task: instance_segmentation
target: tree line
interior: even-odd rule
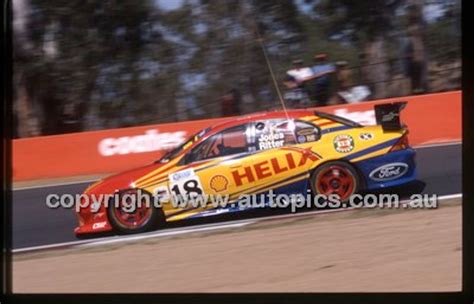
[[[262,49],[262,44],[266,49],[279,84],[294,58],[300,58],[309,61],[316,52],[326,52],[331,60],[346,60],[352,65],[363,65],[360,53],[366,54],[365,65],[380,62],[368,77],[375,81],[389,76],[389,59],[402,55],[393,45],[412,28],[422,47],[426,62],[441,48],[450,45],[450,55],[443,58],[449,62],[459,58],[459,20],[460,5],[458,1],[435,2],[445,11],[440,19],[427,27],[421,15],[423,7],[431,3],[414,0],[376,0],[372,1],[318,0],[289,1],[251,0],[212,1],[208,0],[184,0],[177,9],[169,10],[150,0],[137,1],[127,0],[92,1],[64,0],[47,1],[33,0],[18,0],[14,13],[14,82],[15,136],[20,137],[54,134],[219,116],[220,97],[230,90],[237,90],[242,98],[242,113],[257,111],[279,106],[275,90]]]

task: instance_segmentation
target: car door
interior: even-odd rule
[[[249,147],[248,127],[249,123],[228,128],[211,136],[195,147],[184,156],[176,171],[169,176],[169,188],[171,193],[175,195],[184,195],[190,198],[195,198],[199,196],[207,198],[209,203],[213,201],[222,202],[226,200],[228,195],[230,196],[241,190],[240,185],[236,185],[233,181],[232,172],[237,168],[241,167],[246,158],[254,152]],[[206,209],[212,209],[216,205],[209,204],[205,208],[197,208],[190,205],[188,209],[192,209],[193,214],[201,212]]]
[[[271,119],[253,122],[249,127],[250,133],[249,149],[255,151],[253,155],[248,157],[242,165],[246,168],[250,167],[253,175],[251,179],[247,178],[243,169],[239,169],[239,175],[235,175],[235,183],[239,184],[243,179],[239,177],[242,175],[248,183],[247,193],[262,193],[271,190],[276,194],[281,193],[289,194],[294,193],[301,193],[305,191],[309,174],[309,169],[313,163],[320,159],[316,154],[312,152],[309,146],[304,147],[300,147],[300,143],[306,139],[298,135],[295,131],[299,131],[301,127],[301,122],[290,119]]]

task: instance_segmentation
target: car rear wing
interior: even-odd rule
[[[407,102],[403,101],[399,102],[390,103],[375,105],[374,108],[376,120],[376,124],[381,125],[384,131],[398,131],[404,128],[400,121],[400,113],[406,106]]]

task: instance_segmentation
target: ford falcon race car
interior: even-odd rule
[[[202,130],[151,164],[106,178],[89,186],[84,193],[84,197],[116,194],[115,198],[126,195],[133,197],[138,191],[167,202],[159,206],[143,204],[131,211],[126,209],[122,201],[115,203],[103,199],[76,211],[79,223],[74,233],[78,236],[100,232],[134,233],[147,231],[163,227],[167,222],[245,210],[232,205],[218,206],[207,204],[197,206],[173,204],[173,198],[177,195],[226,195],[231,202],[239,199],[242,194],[260,194],[269,192],[289,194],[337,194],[341,200],[346,200],[353,194],[359,191],[402,185],[415,180],[415,153],[408,143],[408,128],[400,123],[400,112],[406,104],[405,102],[375,105],[376,126],[364,126],[344,118],[323,112],[307,110],[294,110],[283,112],[270,112],[232,119]]]

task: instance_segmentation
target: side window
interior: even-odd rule
[[[294,125],[293,121],[289,121],[285,119],[274,119],[272,120],[268,120],[256,122],[254,128],[255,135],[253,143],[254,145],[254,150],[258,151],[272,149],[295,144],[296,140],[294,132]]]
[[[202,160],[236,154],[248,152],[247,139],[246,132],[247,124],[245,124],[224,130],[212,136],[194,148],[186,157],[186,163],[189,163]]]
[[[320,137],[320,132],[317,127],[309,123],[303,121],[282,119],[273,119],[271,120],[267,120],[256,122],[251,130],[252,137],[250,135],[249,150],[252,151],[258,151],[271,149],[291,145],[308,142],[318,141]]]
[[[319,139],[321,135],[319,129],[313,125],[309,123],[301,121],[295,121],[295,129],[296,139],[298,143],[313,142],[319,140]]]

